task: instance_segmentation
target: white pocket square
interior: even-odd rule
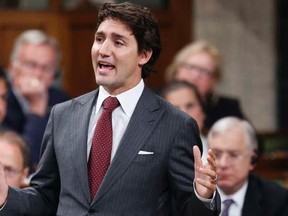
[[[138,155],[150,155],[154,154],[154,152],[144,151],[140,150],[138,153]]]

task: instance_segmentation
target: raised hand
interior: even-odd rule
[[[0,161],[0,208],[1,208],[7,199],[8,193],[8,184],[7,184],[5,175],[4,170],[3,164]]]
[[[193,152],[195,163],[194,162],[195,174],[196,192],[202,197],[207,199],[212,198],[214,191],[215,193],[216,187],[217,176],[216,171],[216,165],[215,156],[211,149],[208,152],[207,158],[207,162],[204,166],[201,160],[201,155],[200,150],[198,146],[193,146]]]

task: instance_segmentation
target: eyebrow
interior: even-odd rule
[[[124,40],[129,39],[127,37],[118,33],[114,32],[111,33],[113,38],[122,39]],[[95,33],[95,36],[105,36],[106,35],[103,31],[99,31]],[[134,35],[132,33],[129,35]]]

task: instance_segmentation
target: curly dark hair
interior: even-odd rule
[[[138,52],[140,53],[144,51],[152,51],[152,55],[148,62],[143,66],[142,71],[142,78],[148,77],[153,71],[153,67],[160,54],[161,50],[161,43],[160,38],[159,27],[158,23],[156,19],[148,8],[140,6],[126,2],[120,4],[110,3],[105,3],[99,11],[98,16],[97,25],[97,29],[102,22],[108,19],[118,20],[125,24],[131,30],[135,37],[137,42],[138,48]]]

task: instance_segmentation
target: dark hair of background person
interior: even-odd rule
[[[196,86],[192,84],[185,81],[173,81],[170,83],[161,90],[160,95],[161,96],[165,98],[166,98],[167,94],[168,94],[173,91],[183,88],[187,88],[191,90],[195,94],[196,98],[200,105],[204,113],[205,111],[204,104],[199,92]]]
[[[121,4],[111,4],[107,3],[103,5],[103,7],[99,13],[96,28],[105,20],[110,18],[114,20],[118,20],[126,24],[127,26],[132,32],[136,39],[138,46],[138,52],[149,51],[152,49],[152,55],[149,61],[143,66],[142,71],[142,79],[150,76],[153,71],[153,66],[158,58],[160,54],[161,50],[161,44],[159,28],[158,23],[156,19],[149,10],[143,10],[144,7],[131,4],[126,2]],[[132,9],[134,10],[129,10],[129,4]]]

